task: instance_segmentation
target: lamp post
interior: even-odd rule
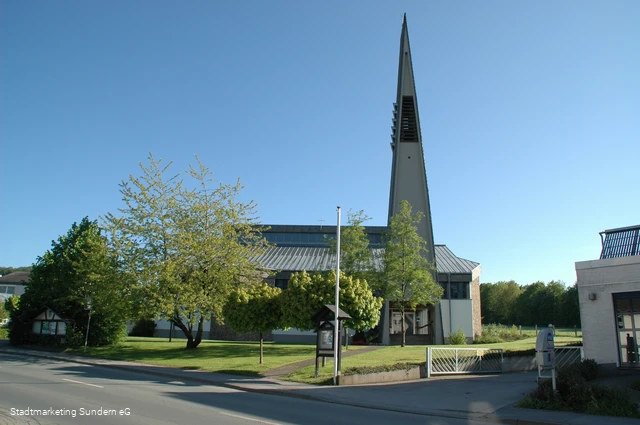
[[[340,269],[340,231],[341,207],[337,206],[337,211],[336,258],[336,275],[335,298],[335,309],[334,332],[334,361],[333,384],[338,385],[338,378],[340,371],[338,367],[340,351],[340,340],[341,338],[339,326],[339,291]]]
[[[92,309],[91,302],[91,298],[87,297],[85,300],[86,304],[84,309],[89,311],[88,321],[85,339],[84,348],[84,352],[86,353],[87,346],[88,342],[88,337],[90,325],[91,315]]]

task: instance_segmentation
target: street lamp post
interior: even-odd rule
[[[91,303],[91,298],[86,298],[86,303],[85,310],[89,311],[88,321],[85,339],[84,348],[84,352],[86,353],[87,346],[88,342],[88,337],[90,325],[92,308]]]

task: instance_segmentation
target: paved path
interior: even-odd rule
[[[336,387],[307,385],[264,377],[260,378],[195,370],[188,370],[129,362],[117,361],[26,350],[0,345],[0,352],[68,361],[99,366],[132,370],[178,380],[233,388],[245,391],[316,400],[338,405],[347,405],[379,410],[409,413],[433,418],[428,422],[439,423],[438,418],[457,418],[515,425],[603,425],[640,425],[639,419],[607,417],[575,413],[517,408],[516,404],[528,393],[536,388],[536,372],[475,376],[463,376],[425,379],[402,383]]]
[[[285,377],[301,369],[315,364],[315,359],[308,359],[310,360],[305,360],[288,364],[283,366],[271,369],[260,374],[264,377],[273,378]],[[381,346],[366,346],[366,347],[344,351],[342,353],[342,358],[364,353],[382,348]]]

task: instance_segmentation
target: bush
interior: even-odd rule
[[[563,369],[558,373],[557,382],[557,389],[564,403],[573,411],[585,411],[587,405],[593,397],[593,393],[591,387],[581,373],[579,367],[568,367]]]
[[[475,339],[474,343],[484,344],[515,341],[526,338],[526,335],[521,335],[519,330],[514,324],[511,328],[504,325],[496,324],[483,325],[482,334]]]
[[[557,381],[557,392],[553,392],[551,380],[546,380],[540,383],[537,389],[527,396],[518,406],[522,407],[558,410],[566,410],[598,415],[620,416],[627,417],[640,417],[637,405],[630,400],[628,393],[618,389],[589,384],[588,381],[594,379],[597,375],[597,363],[593,360],[583,360],[582,362],[565,367],[558,372]]]
[[[141,319],[137,321],[129,334],[131,336],[149,337],[153,337],[156,329],[157,325],[153,319]]]
[[[395,371],[400,370],[410,370],[414,368],[425,364],[423,363],[397,363],[392,365],[366,366],[354,367],[348,368],[344,371],[343,375],[360,375],[376,373]]]
[[[449,336],[448,343],[450,345],[466,345],[467,341],[466,337],[462,328],[463,327],[459,328],[457,332],[453,333]]]
[[[0,328],[0,339],[7,339],[8,337],[8,329],[6,328]]]
[[[640,417],[637,404],[631,401],[627,392],[617,388],[592,385],[591,387],[593,396],[586,406],[585,412],[589,414],[625,417]]]

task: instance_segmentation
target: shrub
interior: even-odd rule
[[[452,333],[449,337],[448,344],[451,345],[466,345],[467,340],[463,330],[461,326],[456,333]]]
[[[484,344],[515,341],[526,338],[526,335],[521,335],[519,330],[514,324],[511,328],[504,325],[496,324],[489,324],[484,326],[483,325],[482,334],[475,339],[474,343]]]
[[[640,417],[637,404],[631,401],[627,392],[618,388],[601,386],[597,385],[591,385],[593,396],[585,408],[585,412],[590,414],[626,417]]]
[[[557,382],[557,389],[562,399],[571,410],[578,411],[585,411],[587,404],[591,401],[593,394],[591,387],[581,373],[579,367],[568,367],[563,369],[558,373]]]
[[[368,366],[351,367],[345,370],[343,374],[346,375],[359,375],[377,373],[394,371],[401,370],[410,370],[414,368],[425,364],[423,363],[397,363],[390,365]]]
[[[583,377],[588,381],[596,379],[598,374],[598,365],[596,361],[592,359],[583,359],[579,365],[580,371]]]
[[[619,389],[589,384],[587,381],[596,378],[598,365],[595,361],[586,359],[579,363],[568,366],[560,370],[557,377],[557,392],[553,392],[551,380],[546,380],[540,383],[537,389],[527,396],[518,406],[522,407],[558,410],[567,410],[599,415],[631,417],[640,417],[637,405],[630,400],[628,393]]]
[[[148,337],[153,337],[156,329],[157,325],[153,319],[141,319],[136,322],[131,331],[129,335],[133,336]]]
[[[8,337],[8,329],[6,328],[0,328],[0,339],[7,339]]]

